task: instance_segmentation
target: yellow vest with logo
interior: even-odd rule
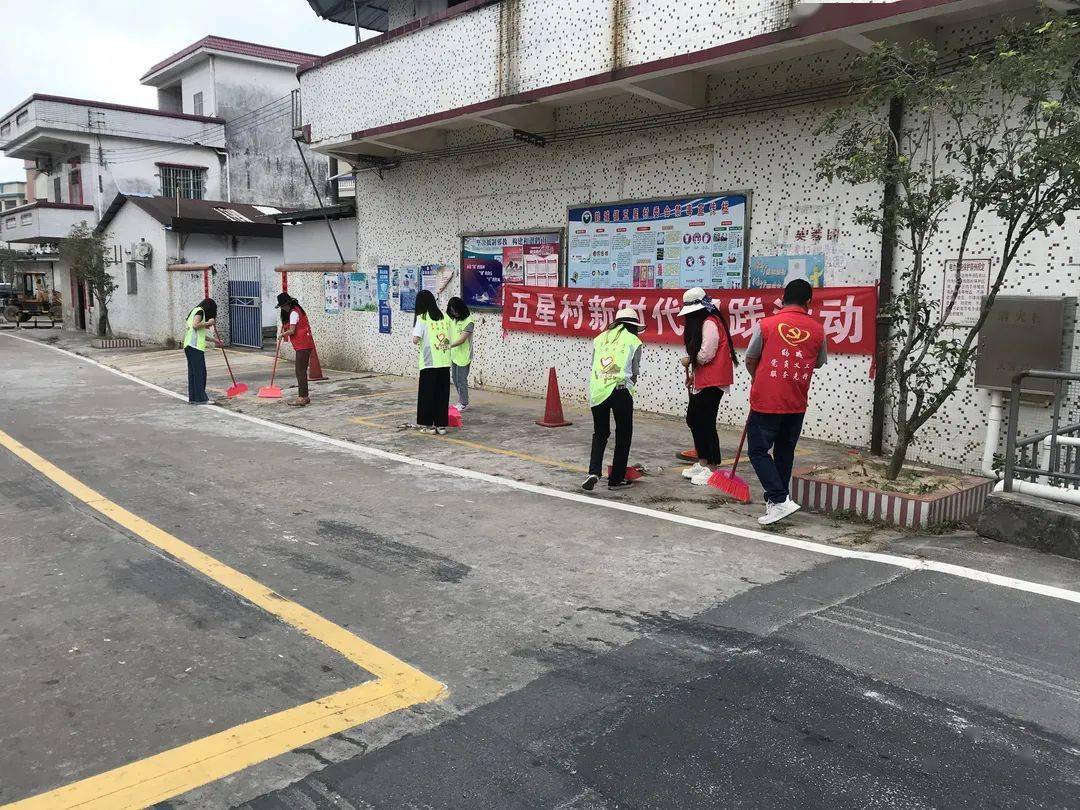
[[[450,337],[451,333],[450,320],[445,314],[441,320],[432,320],[428,315],[424,315],[419,317],[426,325],[425,334],[418,346],[418,368],[422,370],[430,368],[449,368],[451,363]]]
[[[472,354],[472,341],[471,337],[462,344],[451,348],[451,361],[458,366],[466,366],[471,364]],[[457,341],[474,322],[472,314],[459,321],[450,318],[450,335],[452,343]]]
[[[618,386],[623,385],[634,395],[634,387],[631,381],[633,358],[642,342],[638,337],[623,327],[605,330],[593,340],[593,359],[589,390],[590,405],[595,406],[604,402]]]
[[[202,316],[205,322],[205,315],[200,307],[196,307],[190,312],[186,322],[187,329],[183,343],[184,348],[191,346],[200,351],[205,351],[206,335],[206,329],[195,329],[194,322],[196,315]]]

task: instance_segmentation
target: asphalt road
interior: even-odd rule
[[[45,794],[70,807],[98,774],[121,768],[135,791],[188,751],[213,750],[216,772],[191,766],[158,791],[163,807],[338,808],[397,807],[1075,807],[1080,805],[1080,605],[1073,601],[884,562],[844,558],[673,522],[662,513],[626,512],[352,450],[183,402],[47,348],[0,337],[0,490],[5,529],[0,535],[0,645],[13,653],[0,658],[0,804]],[[387,680],[387,654],[446,686],[436,701],[400,690],[395,700],[348,723],[281,726],[288,754],[237,739],[328,695]],[[1076,577],[1067,560],[1024,557],[1023,578],[1049,582]],[[358,636],[373,663],[348,651]],[[1019,576],[1004,553],[997,572]],[[304,610],[335,630],[318,633]],[[98,807],[125,806],[107,794]]]

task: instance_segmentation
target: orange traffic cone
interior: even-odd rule
[[[327,378],[322,371],[317,352],[317,349],[313,348],[309,364],[308,377],[308,381],[325,381]]]
[[[555,368],[551,367],[549,371],[549,375],[544,416],[541,420],[537,420],[535,424],[546,427],[556,427],[572,425],[564,417],[559,388]]]

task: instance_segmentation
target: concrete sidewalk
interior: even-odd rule
[[[223,395],[230,382],[221,351],[207,352],[209,391],[217,405],[377,448],[545,486],[576,491],[587,470],[592,424],[588,406],[564,398],[564,412],[572,426],[546,429],[534,423],[543,414],[544,400],[500,392],[474,389],[463,427],[444,436],[424,435],[400,426],[415,420],[416,380],[381,374],[324,369],[327,381],[311,383],[312,405],[300,409],[287,406],[284,401],[297,393],[291,360],[282,355],[275,377],[285,396],[280,400],[259,399],[255,392],[269,382],[273,363],[273,346],[263,352],[229,348],[229,358],[237,379],[249,385],[249,392],[230,401]],[[680,476],[685,464],[676,458],[676,452],[693,446],[689,432],[681,418],[638,412],[635,419],[631,464],[642,464],[651,472],[633,489],[611,494],[601,482],[593,497],[613,498],[651,508],[755,529],[762,510],[762,491],[745,455],[739,466],[740,474],[750,485],[753,503],[740,505],[716,489],[695,487]],[[13,333],[72,351],[171,390],[186,394],[186,366],[182,352],[155,347],[104,350],[93,348],[86,334],[53,330]],[[769,530],[786,536],[874,550],[904,536],[903,532],[802,512]],[[797,465],[836,462],[854,451],[848,447],[804,438],[800,444]],[[720,428],[725,457],[730,460],[740,439],[739,429]],[[608,462],[614,441],[608,446]]]

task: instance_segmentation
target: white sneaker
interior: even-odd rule
[[[468,406],[464,404],[459,403],[455,406],[459,412],[464,412],[468,407]]]
[[[419,430],[420,434],[434,434],[436,431],[434,427],[430,426],[421,426]]]
[[[434,431],[437,435],[446,435],[448,431],[446,427],[436,427]]]
[[[682,478],[691,479],[703,469],[707,469],[705,465],[699,462],[682,470]]]
[[[784,502],[777,504],[767,503],[765,515],[758,519],[759,524],[764,525],[769,525],[778,522],[800,510],[801,506],[789,497]]]
[[[706,486],[708,483],[714,472],[712,469],[707,466],[702,466],[690,479],[690,484],[697,486]]]

